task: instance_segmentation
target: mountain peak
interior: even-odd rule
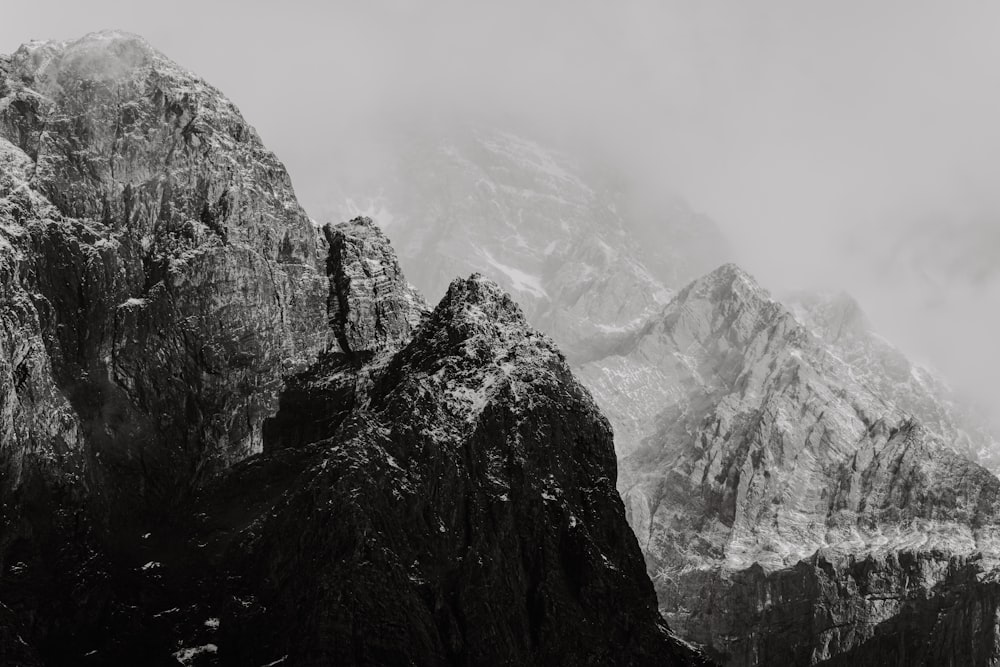
[[[444,298],[441,303],[441,307],[452,307],[458,304],[486,309],[491,321],[495,323],[504,323],[525,324],[524,315],[519,305],[493,280],[477,272],[464,279],[456,279],[452,281]]]
[[[116,231],[127,231],[156,256],[190,259],[200,249],[221,243],[254,247],[284,263],[311,264],[315,262],[315,230],[297,202],[287,172],[230,100],[204,80],[176,65],[140,37],[120,31],[102,31],[71,42],[39,42],[21,47],[7,63],[0,62],[0,132],[35,162],[35,186],[65,217],[93,219]],[[93,188],[103,193],[100,197],[90,196]],[[268,181],[267,189],[251,185]]]
[[[32,74],[36,81],[31,85],[37,85],[41,80],[52,86],[67,74],[86,79],[100,81],[124,79],[155,62],[165,66],[177,67],[171,61],[153,47],[141,36],[121,30],[100,30],[71,41],[38,40],[22,44],[13,55],[13,61]]]
[[[148,44],[144,37],[135,33],[115,28],[106,28],[88,33],[73,43],[94,42],[102,41],[106,42],[115,41],[137,41],[144,44]]]
[[[718,296],[720,292],[728,292],[747,296],[751,296],[768,301],[772,300],[770,295],[746,270],[734,263],[726,263],[705,275],[692,281],[681,293],[687,292],[692,295],[714,295]]]
[[[357,216],[349,220],[333,226],[333,227],[345,230],[356,230],[364,234],[372,233],[376,234],[383,235],[381,228],[370,216]]]
[[[468,278],[453,280],[445,296],[418,330],[410,347],[433,351],[433,360],[426,370],[438,367],[440,359],[450,358],[457,366],[475,370],[474,384],[478,386],[483,378],[489,375],[506,378],[517,368],[540,368],[555,360],[562,360],[563,356],[549,338],[530,327],[517,303],[493,281],[477,273]],[[414,363],[422,365],[426,360]]]
[[[762,327],[769,326],[786,316],[793,321],[788,311],[771,297],[770,293],[758,284],[755,279],[739,266],[729,262],[688,284],[667,306],[660,321],[660,326],[673,330],[675,334],[703,344],[718,336],[730,337],[734,343],[741,340],[744,344]]]

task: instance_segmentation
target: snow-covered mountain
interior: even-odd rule
[[[933,624],[947,606],[942,595],[978,596],[977,580],[1000,560],[1000,480],[940,439],[940,424],[925,426],[894,399],[912,397],[903,388],[892,393],[872,382],[893,357],[880,348],[856,348],[871,355],[869,372],[860,372],[862,357],[846,359],[844,338],[828,334],[859,319],[811,304],[808,328],[737,266],[726,265],[683,288],[659,316],[623,345],[613,357],[587,368],[584,377],[633,377],[629,400],[656,416],[641,447],[621,462],[619,487],[668,619],[684,636],[710,646],[717,659],[731,665],[813,664],[854,650],[872,665],[873,640],[891,626],[904,633],[924,622]],[[941,636],[923,637],[896,637],[909,651],[933,656]],[[980,631],[950,626],[951,633]],[[834,346],[814,331],[841,342]]]
[[[443,294],[452,276],[479,272],[491,277],[513,294],[531,322],[553,336],[572,361],[599,357],[612,339],[637,328],[668,301],[674,289],[730,257],[729,247],[711,221],[691,211],[679,200],[668,198],[651,213],[648,206],[641,209],[609,176],[590,169],[577,158],[517,135],[493,129],[467,127],[450,133],[411,141],[383,170],[372,176],[373,185],[360,187],[346,198],[334,214],[345,219],[356,214],[372,215],[391,237],[408,276],[432,300]]]

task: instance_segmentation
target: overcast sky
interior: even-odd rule
[[[845,288],[857,295],[886,336],[987,402],[1000,406],[1000,345],[996,345],[1000,308],[996,276],[959,272],[967,252],[979,252],[981,265],[997,266],[997,253],[983,255],[983,237],[995,239],[1000,206],[1000,1],[713,0],[492,2],[179,0],[172,2],[30,0],[5,7],[0,29],[0,52],[10,52],[27,39],[69,39],[105,27],[139,32],[164,53],[206,78],[233,99],[289,168],[303,204],[314,213],[327,202],[332,179],[349,164],[363,170],[388,122],[490,113],[528,122],[555,139],[592,142],[645,187],[671,189],[718,222],[751,272],[775,291],[820,285]],[[915,253],[898,246],[919,232],[932,240]],[[928,275],[917,279],[905,258],[915,256]],[[948,246],[949,261],[935,267],[935,246]]]

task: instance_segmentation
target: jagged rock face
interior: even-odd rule
[[[296,201],[287,174],[228,99],[133,36],[101,32],[71,43],[32,43],[2,62],[5,94],[0,103],[0,131],[5,162],[14,166],[5,173],[3,236],[10,283],[27,312],[8,327],[8,336],[44,359],[30,375],[54,386],[20,395],[46,422],[4,442],[32,457],[13,462],[22,476],[54,456],[76,456],[76,484],[87,484],[106,493],[107,507],[170,506],[180,489],[261,449],[261,423],[272,412],[282,378],[309,363],[325,343],[325,278],[316,271],[316,235]],[[6,421],[14,429],[30,423],[22,417]],[[39,437],[38,448],[24,446]]]
[[[406,281],[386,237],[370,218],[357,218],[347,223],[335,226],[326,224],[324,231],[330,250],[327,270],[331,281],[330,295],[327,306],[330,324],[343,351],[348,352],[373,351],[407,339],[427,307],[422,297]]]
[[[140,38],[123,33],[95,33],[72,43],[35,42],[21,47],[5,65],[6,90],[0,120],[3,136],[22,149],[34,163],[34,185],[66,216],[93,220],[116,228],[127,227],[142,245],[160,244],[160,251],[197,248],[202,237],[209,234],[255,250],[266,258],[311,265],[315,262],[314,233],[295,199],[287,173],[228,99],[215,89],[159,54]]]
[[[316,230],[296,203],[286,173],[227,100],[133,36],[103,32],[72,43],[35,43],[0,61],[0,498],[0,657],[24,664],[553,664],[697,664],[699,655],[669,634],[614,487],[616,472],[610,429],[551,342],[528,326],[516,305],[494,284],[478,276],[456,282],[432,314],[405,280],[385,236],[367,219]]]
[[[945,382],[926,369],[914,364],[900,351],[875,333],[858,303],[847,294],[796,294],[787,302],[795,316],[849,365],[858,382],[866,385],[876,393],[887,398],[915,418],[949,447],[995,473],[1000,469],[1000,440],[988,419],[958,398]]]
[[[869,554],[887,557],[910,550],[960,556],[984,552],[984,567],[993,567],[1000,552],[996,537],[1000,483],[994,476],[943,446],[932,434],[889,401],[871,392],[846,365],[740,269],[729,264],[683,289],[662,315],[619,351],[623,367],[635,356],[658,369],[671,391],[660,393],[661,409],[644,447],[623,461],[620,483],[630,520],[637,534],[669,622],[679,633],[709,644],[717,657],[728,665],[770,664],[784,640],[795,642],[811,662],[854,648],[869,638],[862,632],[844,630],[832,650],[819,622],[785,637],[780,623],[768,627],[765,612],[771,606],[792,614],[759,586],[748,592],[732,582],[751,568],[781,573],[819,551],[838,559]],[[833,613],[831,623],[853,628],[862,620]],[[796,607],[799,613],[821,613],[807,601]],[[734,596],[747,594],[751,601],[742,605]]]
[[[443,294],[453,276],[480,271],[506,288],[523,308],[530,322],[555,338],[571,359],[595,358],[624,331],[633,329],[668,300],[671,290],[728,258],[729,251],[713,224],[675,201],[657,208],[655,212],[633,210],[623,189],[604,176],[592,173],[571,156],[508,132],[481,128],[451,129],[450,134],[410,141],[367,189],[378,194],[367,199],[354,196],[342,209],[378,211],[378,219],[392,235],[407,274],[424,293],[435,299]]]
[[[1000,588],[993,573],[985,579],[977,566],[952,574],[935,586],[932,597],[924,599],[919,592],[902,604],[900,613],[877,626],[873,638],[822,663],[826,665],[883,665],[888,664],[957,667],[965,665],[984,667],[995,665],[1000,661],[1000,627],[997,620],[1000,615]]]
[[[984,581],[978,560],[935,553],[902,552],[880,556],[833,558],[817,555],[789,568],[769,573],[757,566],[735,573],[721,581],[707,573],[702,576],[700,593],[708,598],[704,608],[725,604],[729,614],[708,613],[691,626],[691,638],[719,644],[734,664],[913,665],[986,666],[995,664],[998,657],[996,639],[1000,589],[993,580]]]
[[[370,218],[357,218],[345,223],[324,226],[323,230],[329,246],[327,265],[330,289],[327,303],[328,321],[334,343],[313,365],[288,379],[280,396],[278,414],[265,422],[263,430],[264,447],[270,450],[291,446],[301,446],[327,438],[363,399],[371,382],[371,368],[376,368],[410,339],[415,328],[429,310],[423,298],[405,279],[388,239]]]
[[[297,205],[286,173],[227,99],[132,36],[105,32],[71,43],[34,43],[0,60],[0,284],[3,300],[0,310],[0,596],[13,607],[23,636],[57,638],[98,621],[107,604],[107,582],[115,565],[100,556],[106,545],[135,540],[144,524],[169,515],[190,490],[213,473],[262,449],[261,423],[274,412],[283,378],[308,364],[325,344],[326,278],[315,270],[317,241],[311,224]]]
[[[378,194],[367,199],[355,197],[336,210],[377,212],[379,221],[392,235],[404,266],[420,290],[434,298],[443,293],[452,277],[478,271],[500,283],[523,308],[530,322],[557,340],[613,425],[616,451],[626,455],[640,443],[654,414],[647,406],[658,392],[636,397],[633,386],[659,386],[647,380],[660,374],[656,367],[634,359],[628,370],[618,368],[612,352],[661,310],[676,288],[732,256],[730,249],[713,223],[676,200],[639,205],[638,198],[612,177],[589,170],[571,156],[508,132],[468,127],[443,136],[428,136],[408,144],[366,189]],[[601,370],[601,359],[607,359],[611,367]]]
[[[285,658],[290,664],[685,664],[694,654],[670,637],[658,620],[652,587],[633,574],[642,569],[641,554],[626,524],[614,483],[615,465],[610,429],[550,341],[527,326],[517,306],[491,281],[477,276],[454,282],[443,300],[402,350],[376,371],[364,405],[343,422],[287,491],[272,500],[250,527],[234,534],[230,525],[206,538],[229,543],[221,559],[241,580],[220,618],[225,629],[219,651],[229,650],[234,663]]]

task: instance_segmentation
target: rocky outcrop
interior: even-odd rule
[[[406,281],[386,237],[370,218],[361,217],[337,226],[326,225],[323,230],[330,247],[327,271],[331,284],[327,308],[330,325],[343,352],[355,353],[380,349],[406,340],[427,308],[423,298]]]
[[[702,643],[724,664],[812,664],[853,650],[859,656],[891,626],[904,627],[915,606],[873,604],[849,562],[880,562],[880,595],[908,601],[908,588],[894,584],[917,576],[900,564],[909,559],[947,563],[983,554],[972,568],[981,574],[997,565],[1000,483],[993,475],[942,445],[931,432],[883,396],[872,392],[856,373],[738,267],[727,265],[683,289],[662,315],[621,351],[623,365],[633,356],[654,361],[674,392],[661,394],[656,425],[640,450],[622,462],[621,490],[669,623],[683,635]],[[976,597],[979,584],[973,575],[952,579],[947,567],[929,567],[918,573],[925,591],[920,613],[946,623],[949,591]],[[910,643],[907,656],[919,647]]]
[[[279,399],[279,411],[263,425],[264,449],[304,445],[326,438],[355,407],[370,381],[369,367],[377,367],[409,340],[416,326],[429,311],[424,299],[404,278],[388,239],[370,218],[357,218],[349,222],[322,227],[328,245],[327,268],[330,288],[327,302],[328,324],[333,340],[331,344],[310,367],[288,379]]]
[[[553,344],[526,324],[518,308],[496,285],[478,276],[455,282],[433,313],[406,282],[385,236],[367,219],[317,230],[296,203],[287,174],[225,97],[130,34],[98,33],[70,43],[32,43],[0,62],[0,605],[0,657],[12,664],[591,664],[697,664],[700,656],[669,633],[614,486],[616,471],[610,429]]]

